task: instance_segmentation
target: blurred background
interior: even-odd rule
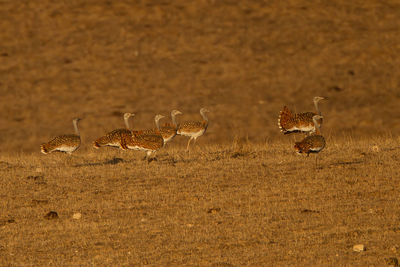
[[[325,136],[345,136],[365,138],[387,134],[398,135],[400,131],[400,2],[371,0],[339,1],[298,0],[286,1],[236,1],[230,0],[176,1],[136,1],[84,0],[58,1],[49,0],[27,1],[0,1],[0,152],[39,152],[40,144],[59,134],[73,133],[72,118],[83,117],[80,126],[84,148],[90,149],[93,140],[107,132],[124,126],[122,116],[123,112],[134,112],[133,127],[139,129],[154,127],[153,117],[157,114],[168,115],[173,108],[184,113],[177,120],[200,119],[199,108],[209,108],[210,127],[205,136],[198,139],[199,143],[231,143],[234,138],[247,138],[254,143],[284,139],[277,126],[277,117],[284,104],[296,111],[314,111],[313,96],[327,96],[329,100],[320,102],[320,108],[325,118],[323,132]],[[187,138],[175,138],[178,144],[185,145]]]

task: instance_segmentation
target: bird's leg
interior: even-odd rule
[[[156,156],[152,157],[150,156],[154,153],[151,151],[149,151],[147,155],[148,157],[148,163],[153,162],[151,161],[155,161],[158,160],[154,157]]]
[[[193,147],[196,143],[197,137],[196,137],[192,140],[194,140],[193,145]]]
[[[152,152],[150,151],[148,151],[146,155],[146,157],[149,164],[151,161],[151,156]]]
[[[149,158],[150,154],[151,156],[151,151],[147,151],[146,154],[146,156],[141,160],[147,160],[148,162]]]
[[[189,151],[189,147],[190,143],[193,138],[194,137],[190,137],[189,141],[188,142],[186,150]]]

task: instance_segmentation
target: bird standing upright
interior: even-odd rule
[[[186,150],[188,151],[191,140],[194,139],[194,142],[196,142],[196,139],[201,136],[206,132],[208,125],[209,121],[205,113],[209,112],[210,111],[205,108],[201,108],[200,111],[201,117],[202,115],[203,120],[199,121],[186,121],[179,124],[178,127],[177,134],[190,137],[188,141]]]

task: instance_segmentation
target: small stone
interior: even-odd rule
[[[207,213],[214,214],[215,214],[221,211],[221,208],[210,208],[207,212]]]
[[[371,150],[374,152],[380,152],[380,149],[378,145],[375,145],[371,147]]]
[[[358,244],[353,246],[353,251],[358,252],[364,251],[366,250],[364,245],[362,244]]]
[[[195,225],[188,223],[190,224],[186,224],[186,226],[190,228],[194,226]]]
[[[77,212],[78,213],[74,213],[72,217],[73,219],[77,220],[81,219],[82,215],[81,213]]]

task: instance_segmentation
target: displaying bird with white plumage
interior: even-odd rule
[[[82,119],[78,118],[74,118],[76,119],[73,119],[73,124],[75,132],[75,134],[73,134],[61,135],[56,137],[50,141],[41,145],[41,151],[43,154],[47,154],[55,151],[62,152],[69,154],[71,154],[79,148],[81,143],[80,133],[78,127],[78,122]]]
[[[321,100],[327,99],[326,97],[322,97],[316,96],[313,100],[316,109],[316,113],[312,112],[296,113],[291,112],[285,105],[279,115],[278,121],[278,125],[281,131],[285,134],[289,134],[297,132],[302,132],[307,134],[311,134],[315,132],[316,128],[313,119],[313,115],[317,115],[321,116],[321,112],[317,103]],[[319,126],[323,125],[322,124],[322,118],[317,120]]]

